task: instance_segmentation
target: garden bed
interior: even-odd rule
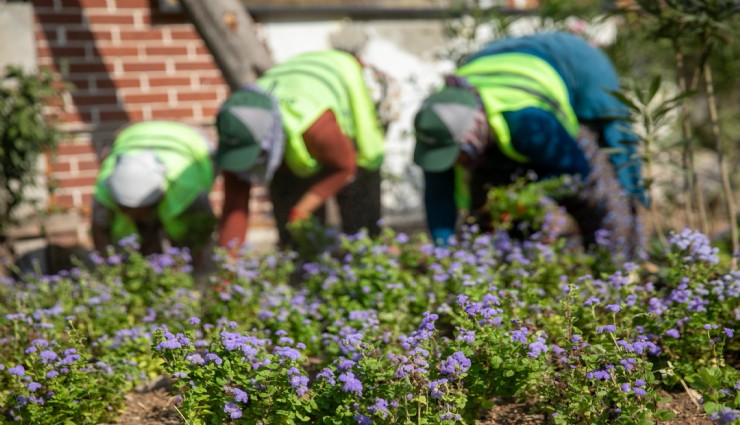
[[[296,423],[363,424],[546,423],[550,424],[615,423],[726,423],[738,413],[740,378],[737,368],[740,273],[727,270],[726,261],[702,234],[689,231],[671,236],[669,249],[652,252],[650,267],[616,260],[607,245],[586,254],[559,239],[547,245],[535,235],[527,241],[513,241],[504,234],[480,235],[472,228],[447,248],[434,247],[421,236],[415,239],[388,231],[375,240],[362,234],[322,239],[323,254],[317,248],[261,255],[247,253],[236,259],[221,258],[206,291],[197,291],[190,275],[189,254],[180,250],[145,258],[136,253],[134,240],[126,241],[106,259],[93,255],[94,266],[50,276],[28,276],[18,281],[4,280],[0,286],[0,358],[0,413],[8,423],[179,423],[203,424],[217,422],[280,424]],[[171,376],[171,385],[151,391],[134,391],[157,376]],[[685,385],[703,399],[700,410],[686,396]],[[303,243],[318,241],[308,232]]]

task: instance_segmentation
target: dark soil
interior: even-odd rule
[[[151,391],[127,394],[126,399],[127,406],[116,424],[121,425],[173,425],[184,423],[175,405],[175,397],[171,396],[165,388],[159,388]],[[529,406],[523,403],[500,400],[476,425],[543,425],[548,424],[544,415],[530,412]],[[662,407],[676,414],[674,419],[660,423],[664,425],[712,425],[702,409],[693,403],[687,393],[662,394],[672,400]]]

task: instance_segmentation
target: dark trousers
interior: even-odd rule
[[[381,176],[379,170],[373,171],[358,168],[355,179],[341,190],[336,196],[341,220],[341,231],[348,234],[356,233],[365,227],[372,237],[379,233],[378,223],[381,217]],[[323,172],[307,178],[297,177],[284,163],[276,172],[269,187],[270,195],[281,247],[291,246],[292,238],[286,227],[291,210],[312,185],[323,177]],[[326,221],[325,209],[323,206],[313,214],[323,225]]]

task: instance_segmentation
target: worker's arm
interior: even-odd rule
[[[223,172],[224,194],[224,199],[220,223],[219,238],[219,247],[229,248],[230,254],[235,255],[238,250],[244,242],[248,228],[249,204],[251,184],[245,179],[236,174],[228,172]]]
[[[455,226],[457,219],[457,209],[454,198],[455,182],[454,168],[450,168],[449,170],[441,172],[425,172],[425,186],[424,199],[428,226],[433,240],[436,245],[446,245],[448,238],[454,234]]]
[[[526,108],[518,111],[506,112],[503,115],[509,128],[514,149],[530,159],[530,163],[540,175],[539,177],[543,178],[568,174],[578,174],[585,178],[590,172],[590,167],[587,159],[575,139],[567,132],[554,115],[547,111],[536,108]]]
[[[112,225],[115,214],[114,212],[96,200],[94,198],[92,209],[92,236],[95,250],[104,255],[107,253],[107,247],[113,244],[111,235]]]
[[[356,154],[352,142],[342,131],[332,111],[327,109],[306,131],[303,136],[308,151],[313,158],[321,164],[325,176],[314,184],[303,196],[293,208],[291,215],[291,220],[305,217],[311,214],[316,210],[329,198],[334,196],[353,180],[356,172]]]

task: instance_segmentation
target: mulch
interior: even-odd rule
[[[126,397],[126,408],[115,425],[176,425],[184,422],[177,409],[174,396],[170,395],[167,389],[160,387],[149,391],[129,393]],[[477,425],[544,425],[550,423],[542,414],[533,413],[527,404],[506,400],[497,400],[496,405],[484,415]],[[662,394],[671,400],[662,407],[676,414],[676,418],[659,424],[666,425],[713,425],[703,412],[703,410],[695,405],[686,392],[671,394]]]

